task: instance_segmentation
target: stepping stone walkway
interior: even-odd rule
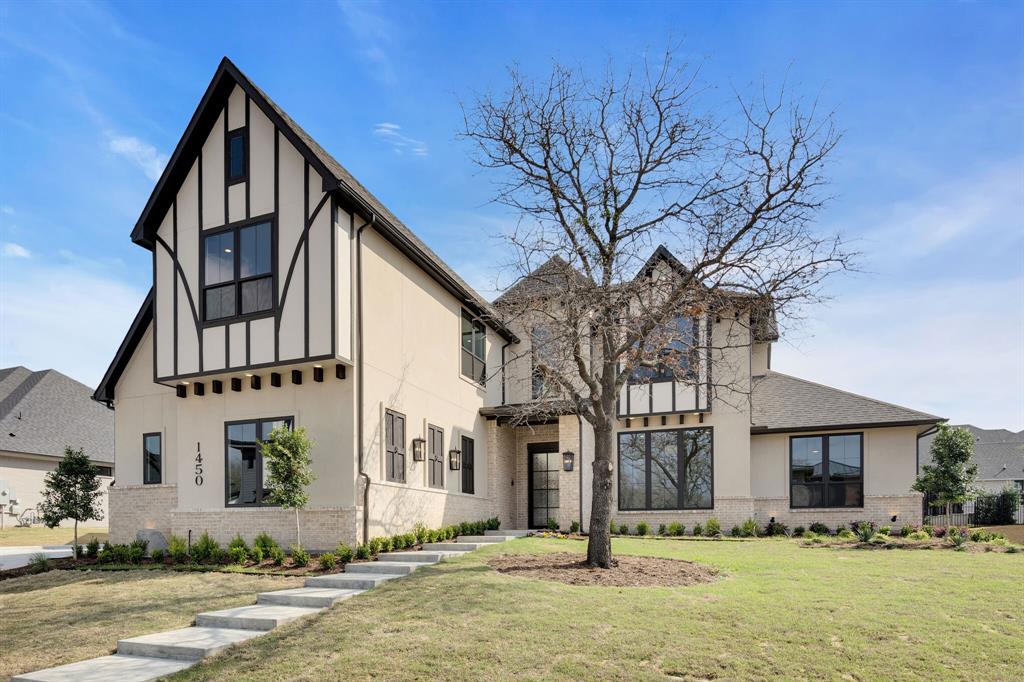
[[[384,582],[405,577],[420,568],[486,545],[529,535],[527,530],[486,531],[485,536],[463,536],[453,542],[425,543],[420,551],[397,551],[379,555],[378,561],[346,564],[344,573],[322,575],[306,578],[305,587],[258,594],[255,605],[201,613],[196,616],[195,626],[120,640],[115,654],[15,676],[11,682],[99,682],[115,679],[119,682],[144,682],[160,678],[190,667],[200,660],[233,645],[262,635],[282,624],[320,612],[337,602],[356,596]]]

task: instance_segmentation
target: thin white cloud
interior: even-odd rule
[[[388,122],[383,122],[375,125],[373,135],[389,144],[396,155],[403,155],[408,153],[414,156],[425,157],[429,155],[429,148],[425,142],[405,136],[401,131],[401,125]]]
[[[16,243],[10,242],[3,243],[3,255],[8,257],[28,259],[31,258],[31,252],[24,247]]]
[[[133,136],[119,135],[107,132],[110,151],[125,158],[140,168],[150,180],[158,180],[169,158],[168,155],[160,153],[155,147]]]
[[[397,31],[394,25],[377,11],[380,6],[377,2],[338,0],[343,20],[351,36],[353,44],[361,58],[368,63],[375,78],[388,85],[394,84],[396,77],[392,56],[398,41],[396,39]]]

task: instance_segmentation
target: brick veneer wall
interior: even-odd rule
[[[807,527],[813,522],[821,522],[833,529],[839,526],[846,526],[855,521],[870,521],[878,526],[887,525],[922,524],[922,496],[918,493],[909,493],[905,495],[889,495],[865,496],[863,508],[837,509],[789,509],[789,498],[755,498],[756,518],[764,525],[773,515],[778,522],[788,526],[791,530],[797,526]],[[893,515],[898,516],[895,523],[890,520]]]
[[[567,472],[562,469],[561,454],[558,459],[559,471],[559,507],[557,521],[562,530],[569,530],[572,521],[580,521],[580,475],[582,463],[579,451],[579,423],[575,417],[561,418],[560,423],[528,427],[500,427],[514,432],[514,437],[505,442],[509,458],[514,458],[514,476],[516,483],[513,489],[514,508],[511,512],[515,523],[508,527],[525,529],[530,527],[529,512],[529,470],[528,445],[533,443],[558,442],[558,452],[573,451],[576,455],[573,471]]]
[[[114,543],[126,543],[135,540],[138,529],[156,529],[166,536],[170,534],[172,528],[171,513],[177,506],[177,486],[172,484],[112,486],[108,489],[109,511],[109,540]]]
[[[636,524],[642,521],[647,522],[652,533],[657,531],[659,525],[677,522],[684,525],[688,534],[692,531],[693,526],[698,523],[704,525],[710,517],[714,517],[718,520],[724,532],[728,533],[732,526],[740,524],[748,518],[754,516],[754,499],[747,497],[715,497],[714,508],[709,510],[626,511],[613,510],[612,515],[615,525],[628,524],[631,533],[635,531]]]
[[[515,438],[514,430],[507,426],[499,426],[496,420],[489,420],[487,424],[487,449],[489,464],[488,492],[492,501],[492,515],[499,518],[502,528],[510,529],[518,528],[516,512],[517,508],[516,491],[513,482],[516,477]]]
[[[235,509],[171,511],[172,532],[185,538],[191,529],[193,540],[205,531],[213,538],[224,545],[238,533],[249,543],[261,532],[269,533],[283,548],[296,543],[295,511],[272,507],[250,507]],[[335,548],[340,541],[352,546],[356,541],[356,507],[311,507],[299,512],[303,546],[312,550],[326,550]]]

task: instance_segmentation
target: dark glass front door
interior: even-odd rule
[[[528,447],[530,488],[529,489],[529,500],[530,528],[546,528],[550,519],[557,519],[559,504],[559,481],[561,458],[556,442],[548,444],[533,444]]]

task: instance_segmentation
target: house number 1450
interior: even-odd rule
[[[197,453],[195,459],[195,483],[198,487],[203,485],[203,462],[199,442],[197,442]]]

